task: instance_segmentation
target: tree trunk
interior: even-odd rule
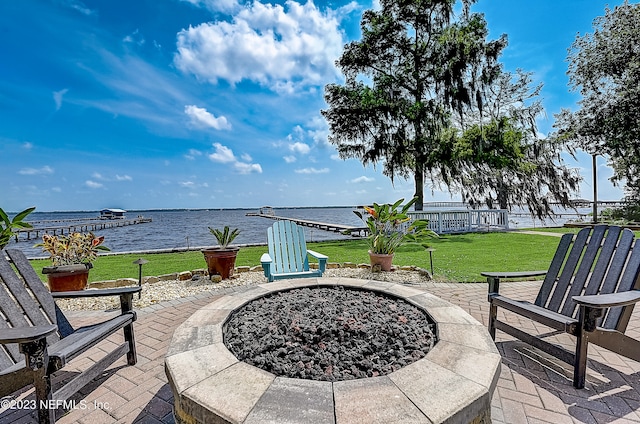
[[[502,180],[502,178],[500,178],[499,184],[497,190],[497,199],[500,209],[508,209],[508,193],[507,191],[508,189]]]
[[[417,165],[414,175],[415,191],[414,196],[418,198],[414,204],[414,211],[423,211],[424,195],[424,171],[422,165]]]

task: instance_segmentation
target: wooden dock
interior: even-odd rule
[[[126,226],[152,222],[152,218],[145,218],[139,215],[136,219],[114,219],[86,218],[81,218],[66,220],[58,220],[30,222],[34,228],[24,229],[20,229],[15,232],[15,241],[18,242],[22,236],[24,240],[39,239],[43,234],[60,235],[68,234],[74,232],[85,232]]]
[[[359,227],[337,224],[326,223],[302,219],[297,218],[277,216],[277,215],[270,213],[265,213],[261,210],[260,212],[250,212],[245,215],[248,216],[253,216],[276,220],[288,220],[302,226],[310,227],[333,232],[344,233],[348,233],[354,236],[365,236],[368,230],[366,227]]]

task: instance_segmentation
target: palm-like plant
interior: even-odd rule
[[[4,249],[9,242],[14,233],[15,228],[16,229],[32,228],[32,225],[23,221],[26,217],[28,215],[35,210],[35,206],[22,211],[15,215],[13,219],[9,219],[8,214],[0,207],[0,250]]]
[[[364,207],[366,215],[358,211],[353,211],[367,226],[369,234],[367,238],[371,252],[377,254],[394,254],[397,248],[402,244],[406,242],[418,242],[425,237],[439,237],[436,233],[428,229],[428,221],[424,220],[414,220],[413,222],[407,212],[412,205],[416,202],[417,196],[399,209],[405,199],[401,199],[392,204],[381,204],[374,203],[372,207]]]
[[[221,230],[210,227],[208,227],[210,232],[216,239],[218,243],[222,249],[227,249],[228,247],[233,241],[240,233],[240,229],[236,228],[232,230],[227,225]]]

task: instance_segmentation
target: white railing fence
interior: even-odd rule
[[[429,221],[429,228],[439,234],[504,230],[509,230],[508,210],[504,209],[493,209],[491,210],[462,210],[422,211],[412,211],[408,212],[412,219],[425,219]]]

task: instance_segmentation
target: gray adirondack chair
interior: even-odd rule
[[[640,362],[640,341],[624,334],[635,304],[640,298],[640,241],[635,239],[632,231],[615,226],[600,225],[593,228],[583,228],[574,238],[572,233],[563,235],[538,294],[534,303],[511,299],[499,294],[500,278],[523,277],[545,274],[541,271],[512,273],[489,272],[481,273],[488,278],[490,310],[488,329],[494,340],[497,328],[574,366],[573,385],[577,388],[583,388],[585,383],[588,343],[592,343],[634,360]],[[503,308],[558,330],[563,331],[576,337],[576,347],[574,353],[497,319],[497,308]]]
[[[21,250],[0,251],[0,312],[4,319],[0,319],[0,398],[31,384],[35,387],[39,423],[55,423],[55,408],[49,407],[59,401],[65,401],[100,374],[117,359],[126,355],[129,366],[137,363],[133,327],[136,315],[132,308],[132,294],[140,292],[140,287],[128,287],[113,289],[50,293],[41,281]],[[54,298],[109,296],[119,296],[122,310],[120,315],[96,324],[74,329],[54,302]],[[51,375],[64,368],[67,363],[122,328],[125,341],[63,386],[54,391],[51,382]],[[5,256],[6,251],[11,262]]]
[[[303,228],[292,222],[287,220],[283,220],[275,222],[272,227],[269,227],[267,236],[268,242],[268,253],[262,254],[261,261],[264,273],[270,283],[275,280],[290,278],[319,277],[324,273],[328,257],[314,251],[307,249],[304,232]],[[312,256],[318,260],[318,269],[310,269],[308,256]]]

